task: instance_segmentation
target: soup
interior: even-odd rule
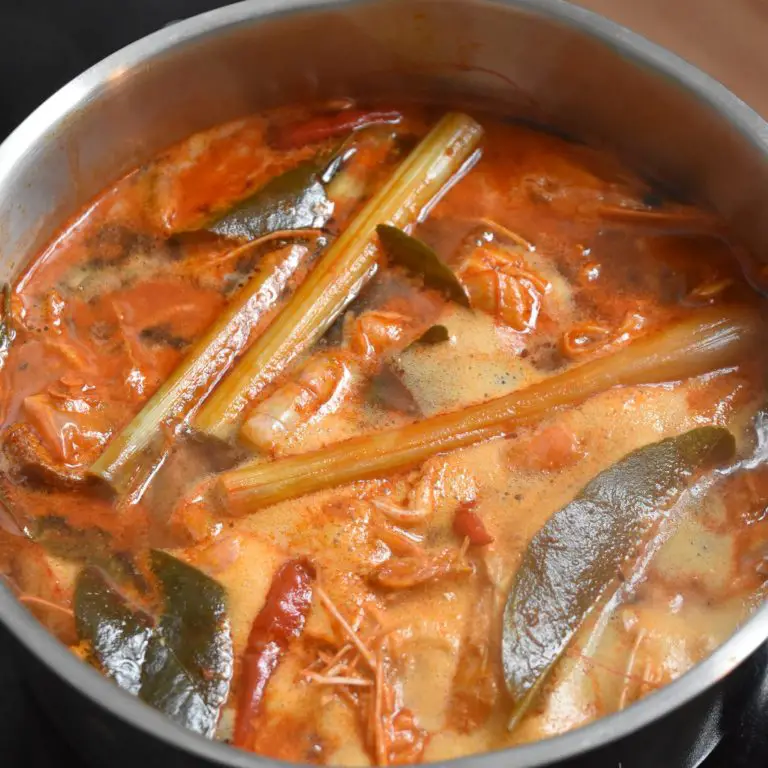
[[[764,596],[768,539],[760,269],[709,212],[676,200],[605,152],[512,121],[416,106],[373,106],[341,101],[274,110],[192,135],[99,195],[5,290],[1,331],[3,452],[0,573],[21,602],[75,653],[122,688],[194,731],[258,753],[290,761],[340,765],[397,764],[448,759],[546,738],[623,709],[687,671],[732,633]]]

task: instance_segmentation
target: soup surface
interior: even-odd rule
[[[342,101],[263,113],[191,136],[106,190],[6,289],[2,327],[0,573],[30,611],[77,654],[120,686],[187,727],[248,750],[290,761],[345,765],[396,764],[445,759],[547,738],[627,707],[687,671],[728,637],[763,597],[768,551],[768,477],[764,449],[764,363],[760,337],[760,272],[712,215],[662,194],[609,154],[509,121],[411,106],[371,108]]]

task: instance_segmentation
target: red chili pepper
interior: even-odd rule
[[[384,123],[395,123],[400,121],[402,115],[395,111],[376,111],[354,110],[350,109],[331,114],[320,115],[298,123],[289,124],[276,131],[270,142],[275,147],[281,149],[289,149],[319,142],[329,138],[339,136],[370,125]]]
[[[251,629],[243,659],[243,666],[233,743],[239,747],[247,747],[253,739],[254,722],[259,713],[267,685],[291,639],[299,636],[303,630],[312,600],[312,582],[315,575],[313,567],[304,560],[292,560],[284,564],[274,576],[263,607],[255,619]]]
[[[484,546],[491,543],[495,540],[487,531],[481,518],[474,510],[476,502],[463,502],[457,508],[454,516],[453,525],[454,532],[461,538],[469,538],[470,544],[478,546]]]

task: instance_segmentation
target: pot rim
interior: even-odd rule
[[[171,24],[113,53],[62,87],[33,112],[0,144],[0,183],[13,175],[15,162],[44,138],[51,127],[96,97],[107,84],[137,66],[185,44],[264,17],[275,17],[315,9],[331,9],[348,5],[381,2],[386,0],[245,0]],[[573,757],[625,737],[687,703],[724,678],[768,639],[768,606],[767,602],[712,654],[676,680],[627,708],[567,733],[527,745],[446,761],[462,768],[498,768],[501,754],[507,765],[536,768],[566,757]],[[93,702],[139,730],[175,748],[229,768],[252,768],[265,764],[289,766],[293,764],[254,755],[205,738],[179,726],[118,687],[76,657],[50,633],[2,586],[0,590],[0,622],[48,669]],[[724,86],[683,59],[622,26],[562,0],[474,0],[481,5],[507,5],[566,26],[605,45],[616,53],[673,81],[718,114],[768,158],[768,123]]]

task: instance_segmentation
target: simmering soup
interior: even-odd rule
[[[193,135],[130,174],[94,200],[4,292],[0,330],[2,447],[0,573],[21,602],[72,651],[122,688],[194,731],[270,757],[317,764],[383,765],[447,759],[546,738],[623,709],[684,673],[726,639],[762,599],[768,567],[768,474],[760,286],[766,277],[713,214],[676,199],[630,171],[613,155],[513,121],[417,106],[366,105],[342,100],[270,111]]]

